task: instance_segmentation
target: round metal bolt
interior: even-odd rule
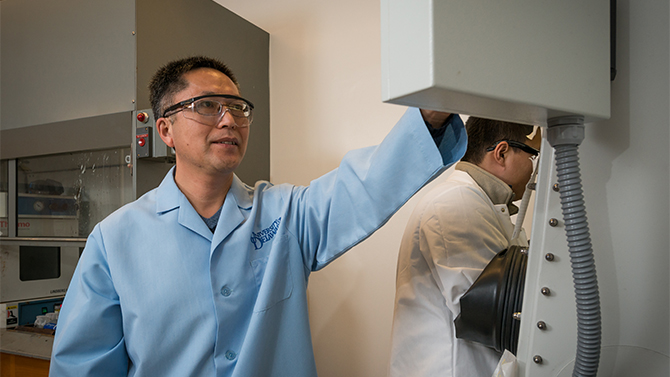
[[[523,247],[525,248],[520,248],[519,252],[522,254],[523,254],[527,255],[528,253],[528,248]]]
[[[521,314],[523,313],[519,312],[515,312],[514,314],[513,312],[513,319],[518,320],[520,321],[521,319]]]
[[[549,225],[552,227],[554,227],[558,226],[558,222],[559,223],[557,219],[553,218],[552,217],[549,221]]]
[[[545,255],[545,259],[548,261],[553,261],[555,257],[554,254],[550,253],[548,253]]]
[[[537,355],[533,356],[533,361],[537,364],[541,364],[543,363],[543,359],[540,355]]]
[[[541,288],[541,293],[546,296],[549,296],[551,293],[550,289],[548,287],[545,287]]]
[[[552,187],[555,192],[559,192],[560,191],[560,187],[558,183],[557,183],[552,186],[554,187]]]
[[[537,323],[537,327],[541,330],[546,330],[547,328],[547,326],[545,322],[543,321],[538,321]]]

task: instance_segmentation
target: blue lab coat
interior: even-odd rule
[[[287,376],[316,376],[309,324],[306,290],[310,272],[321,269],[382,226],[410,197],[464,154],[466,146],[465,130],[459,117],[454,117],[438,149],[426,128],[418,109],[409,109],[380,145],[348,152],[337,169],[313,181],[306,187],[259,182],[253,187],[247,186],[236,177],[226,197],[216,229],[213,234],[174,182],[173,171],[169,172],[159,187],[120,209],[98,224],[91,233],[63,303],[54,344],[50,376]]]

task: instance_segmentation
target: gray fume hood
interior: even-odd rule
[[[251,184],[257,180],[269,178],[269,34],[210,0],[71,0],[61,1],[39,0],[5,0],[0,2],[1,30],[1,47],[0,158],[4,160],[121,147],[132,148],[136,197],[158,184],[169,167],[171,153],[157,135],[153,135],[152,158],[135,161],[136,128],[152,126],[153,116],[150,111],[148,83],[154,72],[168,61],[194,55],[204,55],[221,59],[231,68],[241,86],[241,94],[257,105],[246,157],[237,172],[242,180]],[[145,123],[137,120],[137,114],[145,111],[149,117]]]

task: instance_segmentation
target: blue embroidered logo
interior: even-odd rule
[[[261,248],[265,242],[272,240],[275,236],[279,227],[281,221],[281,217],[273,222],[268,228],[264,229],[257,233],[252,232],[250,240],[254,245],[255,249],[257,250]]]

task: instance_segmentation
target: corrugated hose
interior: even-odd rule
[[[583,195],[579,163],[578,147],[584,137],[583,117],[562,117],[549,119],[548,140],[554,148],[561,204],[572,268],[577,310],[577,352],[572,377],[596,376],[599,364],[601,343],[601,317],[599,293],[594,260]]]

